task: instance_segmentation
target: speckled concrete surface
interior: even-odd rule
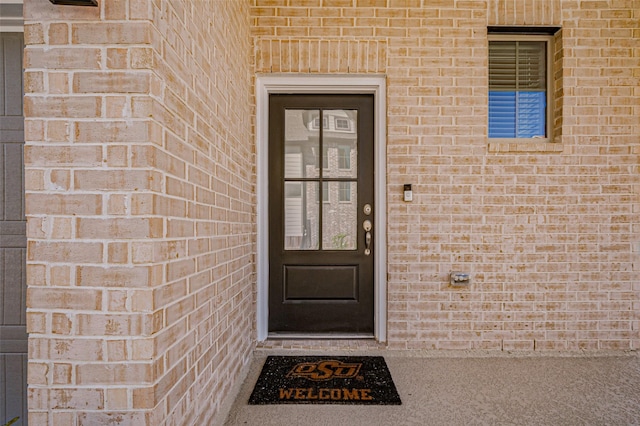
[[[640,425],[640,357],[635,353],[589,355],[585,354],[503,355],[496,356],[471,354],[455,355],[412,355],[384,352],[371,355],[384,355],[403,403],[401,406],[317,405],[248,405],[247,401],[259,374],[267,354],[257,352],[245,380],[229,413],[226,425],[419,425]]]

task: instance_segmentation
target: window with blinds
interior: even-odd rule
[[[547,123],[547,110],[550,91],[548,87],[547,68],[547,57],[548,41],[544,39],[527,41],[525,35],[520,40],[489,40],[489,138],[548,138]]]

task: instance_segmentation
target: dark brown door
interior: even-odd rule
[[[271,94],[270,98],[269,129],[269,334],[343,334],[373,336],[374,318],[373,276],[374,272],[373,239],[376,231],[372,227],[375,212],[373,146],[374,95],[287,95]]]

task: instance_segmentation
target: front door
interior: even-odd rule
[[[373,95],[299,95],[270,94],[269,103],[269,332],[272,336],[281,334],[374,336],[374,284],[373,227],[375,210],[374,197],[374,102]]]

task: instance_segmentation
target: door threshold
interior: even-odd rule
[[[351,340],[362,339],[375,340],[375,336],[371,333],[306,333],[284,332],[269,332],[267,339],[272,340],[346,340]]]

